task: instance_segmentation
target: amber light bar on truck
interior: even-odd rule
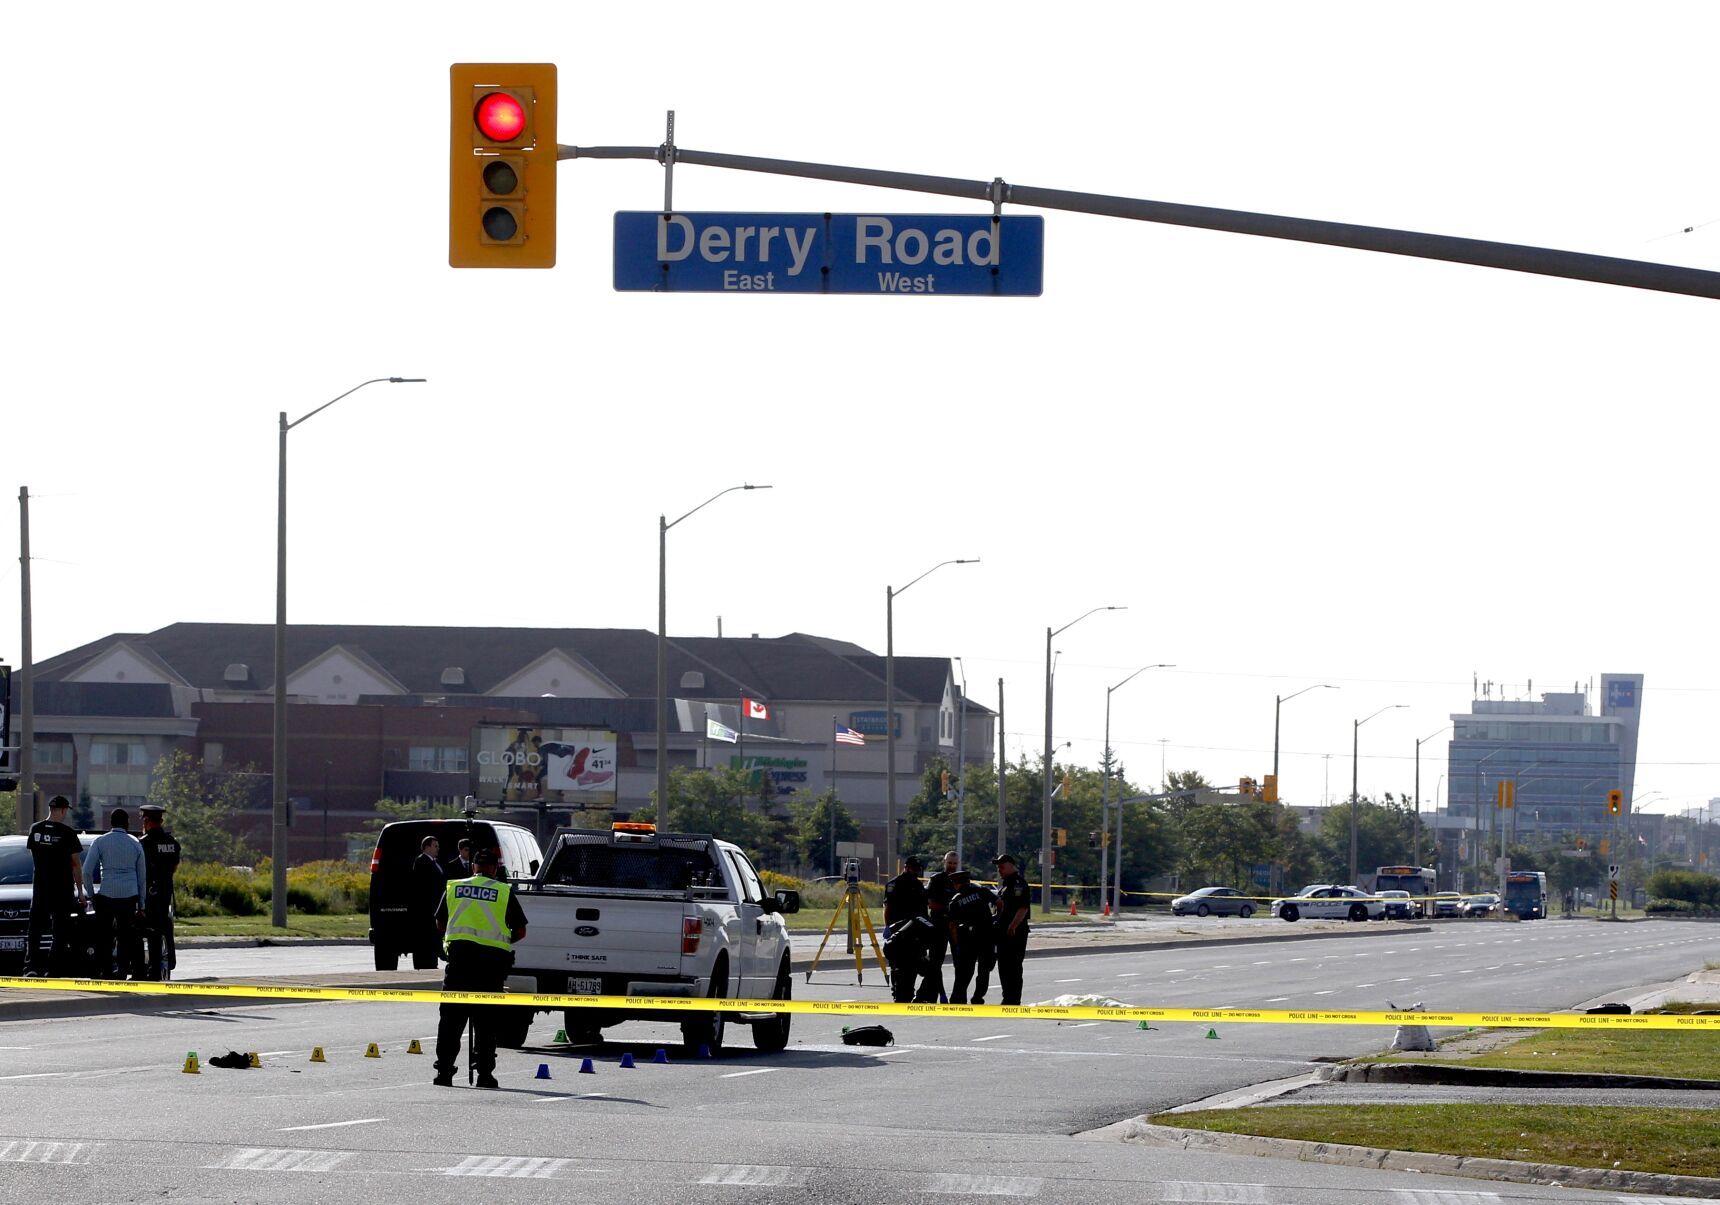
[[[656,827],[654,823],[643,822],[620,821],[612,823],[612,844],[631,843],[649,844],[656,841]]]

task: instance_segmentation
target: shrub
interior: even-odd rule
[[[221,915],[248,916],[262,914],[268,896],[260,891],[255,872],[211,863],[181,865],[175,877],[176,906],[180,915]]]
[[[1646,886],[1649,895],[1660,900],[1686,902],[1699,908],[1720,908],[1720,877],[1691,870],[1665,869],[1656,872],[1649,877]]]

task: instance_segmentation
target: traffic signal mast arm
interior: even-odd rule
[[[649,159],[671,165],[682,163],[990,201],[997,208],[1006,203],[1343,247],[1715,299],[1720,299],[1720,272],[1553,249],[1334,222],[1019,185],[926,175],[691,150],[667,144],[649,147],[582,147],[557,144],[557,159]]]

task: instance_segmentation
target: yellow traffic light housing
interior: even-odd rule
[[[1263,801],[1270,804],[1274,804],[1279,802],[1277,774],[1268,774],[1264,776],[1261,796]]]
[[[450,70],[450,159],[449,262],[452,268],[553,268],[556,255],[556,67],[552,64],[454,64]]]
[[[1622,813],[1623,793],[1621,789],[1612,789],[1607,792],[1607,810],[1609,815],[1618,815]]]

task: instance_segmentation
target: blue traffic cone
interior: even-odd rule
[[[584,1074],[595,1074],[595,1070],[592,1059],[588,1058],[584,1058],[579,1069],[579,1073]]]
[[[670,1061],[664,1048],[658,1048],[655,1052],[653,1059],[653,1063],[658,1064],[668,1064]]]
[[[635,1065],[634,1057],[631,1052],[626,1052],[622,1054],[619,1065],[623,1069],[633,1069]]]
[[[540,1063],[535,1078],[541,1080],[547,1080],[551,1079],[548,1063]]]
[[[713,1056],[710,1047],[702,1043],[697,1050],[697,1057],[702,1058],[712,1058]]]

